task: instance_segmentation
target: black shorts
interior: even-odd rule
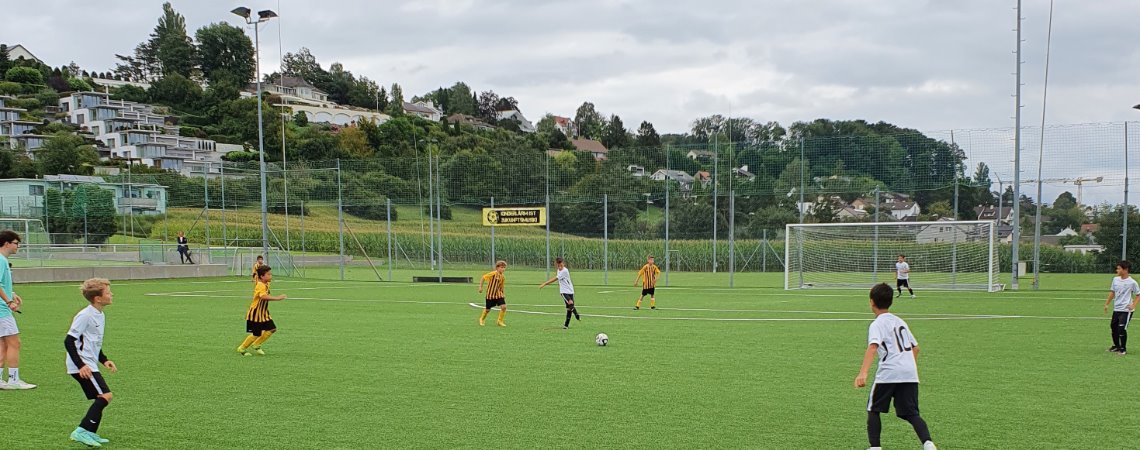
[[[1115,329],[1119,328],[1126,331],[1131,318],[1132,318],[1133,312],[1129,311],[1114,311],[1110,323],[1110,328]]]
[[[111,393],[110,389],[106,383],[100,372],[93,371],[90,378],[84,379],[77,373],[71,375],[81,386],[87,399],[92,400],[96,399],[98,395]]]
[[[574,301],[574,294],[570,293],[561,293],[561,295],[564,300],[564,304],[565,302],[567,306],[570,306]]]
[[[897,283],[896,284],[898,288],[905,287],[909,288],[909,280],[907,279],[897,279]]]
[[[919,414],[918,397],[918,383],[912,382],[908,383],[877,383],[873,385],[868,404],[868,412],[890,413],[890,403],[893,398],[897,416],[902,417]]]
[[[263,322],[251,321],[247,320],[247,332],[252,334],[255,336],[261,336],[263,331],[276,331],[276,327],[275,323],[271,320]]]
[[[641,293],[642,296],[648,295],[653,296],[655,295],[655,288],[644,288]]]
[[[505,306],[506,304],[505,298],[499,298],[497,299],[486,299],[485,304],[485,309],[490,309],[501,306]]]

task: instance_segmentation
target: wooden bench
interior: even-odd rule
[[[434,276],[413,276],[413,282],[430,282],[435,283],[439,282],[448,283],[467,283],[469,284],[473,282],[473,277],[467,277],[445,276],[444,277]]]

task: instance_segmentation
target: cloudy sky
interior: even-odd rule
[[[408,97],[461,80],[476,88],[516,97],[524,113],[534,121],[547,112],[570,116],[583,101],[592,101],[603,114],[619,114],[630,128],[647,119],[661,132],[684,132],[695,117],[718,113],[784,123],[818,118],[882,120],[924,130],[1009,127],[1013,125],[1014,0],[813,0],[705,0],[580,0],[573,2],[511,0],[319,1],[247,0],[246,7],[275,10],[282,16],[262,29],[263,71],[276,69],[282,44],[286,52],[307,46],[324,66],[339,61],[349,70],[386,84],[400,83]],[[1129,108],[1140,101],[1140,49],[1135,31],[1140,5],[1136,0],[1058,1],[1054,23],[1048,118],[1050,124],[1137,120],[1140,112]],[[32,2],[6,2],[0,42],[24,45],[52,66],[74,61],[87,70],[111,70],[115,53],[127,54],[151,32],[161,11],[160,1],[118,0],[90,1],[41,0]],[[1024,0],[1025,123],[1040,124],[1048,0]],[[190,32],[211,22],[239,23],[228,11],[244,3],[210,0],[176,0],[173,6],[186,17]]]

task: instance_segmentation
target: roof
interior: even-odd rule
[[[658,174],[662,174],[664,176],[669,178],[678,179],[683,182],[687,183],[692,181],[693,177],[684,171],[668,169],[661,169],[653,173],[654,177]]]
[[[988,220],[997,219],[998,212],[997,207],[991,206],[980,206],[973,208],[979,220]],[[1004,218],[1011,215],[1012,207],[1005,207],[1003,206],[1000,213],[1002,218]]]
[[[915,206],[915,202],[907,201],[898,201],[894,202],[891,202],[886,205],[886,208],[892,210],[905,210],[913,208]]]
[[[57,181],[81,183],[105,183],[106,181],[101,177],[90,176],[72,175],[64,174],[62,175],[45,175],[43,179],[46,181]]]
[[[448,123],[456,123],[470,125],[477,128],[494,128],[493,126],[484,122],[473,116],[464,114],[457,113],[449,116],[446,119]]]
[[[303,79],[303,78],[295,76],[285,75],[280,78],[277,84],[284,87],[289,87],[293,88],[298,87],[306,87],[323,93],[324,91],[314,86]]]
[[[43,61],[30,52],[28,49],[21,44],[17,44],[9,47],[8,48],[9,57],[11,60],[15,60],[21,57],[25,57],[25,53],[31,59],[43,64]]]
[[[556,124],[565,125],[569,125],[571,121],[571,119],[566,117],[557,116],[553,116],[553,118]]]
[[[705,150],[692,150],[687,153],[688,154],[692,154],[695,156],[713,157],[717,154],[716,153],[711,151]]]
[[[608,149],[599,141],[588,139],[573,139],[571,142],[574,147],[579,151],[583,151],[595,153],[607,153]]]
[[[404,102],[403,104],[403,108],[405,112],[417,112],[427,114],[435,114],[441,112],[437,109],[416,103]]]

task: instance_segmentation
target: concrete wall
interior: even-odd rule
[[[63,282],[78,282],[95,277],[107,278],[112,281],[129,280],[181,278],[212,277],[223,277],[228,276],[227,266],[222,264],[199,265],[154,265],[132,266],[73,267],[13,268],[13,280],[18,283]]]

